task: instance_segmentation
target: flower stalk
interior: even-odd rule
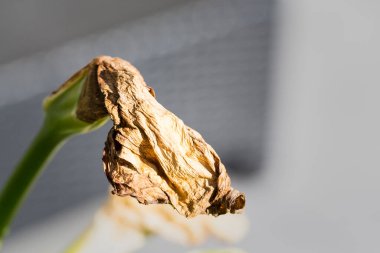
[[[10,225],[17,212],[30,189],[38,177],[54,155],[66,141],[72,136],[78,134],[87,133],[103,125],[107,120],[107,118],[103,118],[91,123],[85,122],[79,119],[76,114],[77,106],[84,82],[88,79],[89,67],[86,66],[67,81],[54,93],[45,99],[43,105],[45,113],[45,118],[42,127],[38,133],[8,180],[0,194],[0,247],[4,237],[8,233]]]

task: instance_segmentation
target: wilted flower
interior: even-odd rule
[[[84,87],[81,97],[83,102],[79,108],[78,115],[85,120],[98,120],[94,116],[94,112],[103,118],[107,111],[114,123],[107,137],[103,158],[105,172],[107,177],[114,189],[113,193],[122,196],[134,196],[140,203],[149,204],[166,203],[172,205],[178,212],[187,217],[191,217],[201,214],[211,214],[215,216],[229,212],[234,213],[242,209],[245,204],[245,195],[230,187],[230,179],[219,157],[211,146],[207,144],[199,133],[184,124],[182,120],[159,104],[155,98],[153,89],[147,86],[138,70],[129,63],[119,58],[99,57],[93,61],[89,80]],[[98,97],[93,104],[92,100],[94,96]]]

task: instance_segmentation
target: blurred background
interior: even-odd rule
[[[0,2],[0,139],[0,188],[42,124],[41,100],[94,57],[103,54],[120,57],[130,61],[141,71],[147,83],[155,89],[158,101],[200,132],[219,154],[229,171],[234,187],[245,192],[247,200],[246,214],[250,221],[250,229],[245,238],[233,246],[252,252],[379,252],[380,208],[378,197],[380,192],[379,99],[380,34],[378,28],[380,21],[380,1],[335,0],[331,1],[293,0],[210,0],[196,1],[174,0],[142,0],[76,1],[17,0]],[[91,220],[96,210],[106,197],[108,189],[101,163],[101,155],[105,137],[111,124],[87,136],[76,136],[65,145],[39,179],[14,222],[11,233],[5,242],[4,252],[59,252],[69,244]],[[191,248],[153,237],[139,252],[184,252]],[[199,247],[226,247],[231,245],[212,240]]]

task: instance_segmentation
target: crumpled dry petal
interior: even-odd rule
[[[201,214],[211,214],[215,216],[229,212],[234,213],[242,209],[245,204],[245,195],[230,187],[230,179],[219,157],[211,146],[207,144],[199,133],[184,124],[182,120],[159,104],[155,98],[153,89],[147,86],[138,70],[129,63],[119,58],[98,57],[90,65],[90,77],[86,83],[81,95],[85,109],[77,112],[77,116],[87,121],[96,120],[90,115],[93,111],[103,116],[106,110],[115,124],[109,132],[103,154],[104,171],[113,188],[113,193],[122,196],[131,196],[137,199],[140,203],[149,204],[163,203],[172,205],[180,214],[191,217]],[[92,103],[90,98],[95,95],[99,99]],[[97,87],[88,87],[95,83]]]

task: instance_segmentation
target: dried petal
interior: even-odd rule
[[[149,204],[164,203],[171,204],[180,214],[191,217],[201,214],[211,214],[215,216],[229,212],[234,213],[242,209],[245,204],[245,195],[230,187],[230,179],[219,157],[211,146],[207,144],[199,133],[184,124],[182,120],[159,104],[155,98],[153,89],[147,86],[138,70],[129,63],[119,58],[99,57],[93,61],[97,74],[97,80],[93,81],[88,84],[95,83],[103,95],[104,103],[95,102],[94,107],[98,108],[104,105],[114,124],[113,128],[109,131],[105,146],[103,157],[104,170],[113,188],[113,193],[122,196],[133,195],[140,203]],[[99,93],[97,88],[88,89],[89,97]],[[102,117],[104,113],[100,109],[96,109]],[[84,110],[90,114],[92,110]],[[82,97],[87,97],[85,92]]]

